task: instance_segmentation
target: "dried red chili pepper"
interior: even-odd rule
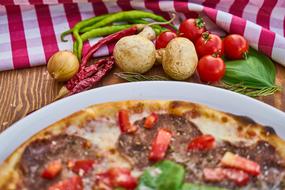
[[[77,73],[74,77],[67,82],[66,87],[68,90],[72,90],[79,82],[91,76],[99,70],[100,66],[107,63],[109,59],[112,59],[109,57],[107,58],[101,59],[96,62],[93,64],[89,66],[84,68]]]
[[[132,27],[118,32],[110,35],[104,38],[99,41],[89,49],[87,53],[83,58],[81,63],[79,72],[71,79],[67,82],[67,83],[60,91],[56,99],[58,99],[66,95],[71,95],[92,88],[99,81],[110,71],[114,64],[114,60],[113,56],[107,58],[101,59],[94,64],[87,66],[87,63],[90,57],[100,48],[104,45],[106,45],[112,42],[118,41],[121,38],[127,36],[132,35],[137,33],[139,29],[135,26]]]
[[[129,28],[110,35],[104,38],[99,41],[89,49],[86,55],[82,58],[81,67],[82,68],[84,68],[86,66],[89,59],[98,49],[104,45],[114,41],[116,41],[123,37],[135,34],[138,32],[138,28],[135,26],[130,28]]]
[[[87,54],[83,57],[79,72],[71,79],[67,82],[66,87],[68,90],[72,90],[80,81],[87,78],[91,76],[98,71],[100,65],[104,64],[109,60],[103,59],[102,59],[98,61],[94,64],[87,66],[87,63],[90,57],[100,48],[104,45],[114,41],[116,41],[125,36],[129,36],[138,32],[137,26],[136,28],[135,26],[128,29],[112,34],[100,40],[88,50]]]
[[[91,88],[95,85],[97,84],[97,82],[101,80],[112,68],[115,62],[113,56],[108,59],[106,64],[103,64],[101,68],[99,69],[98,70],[94,75],[79,82],[71,89],[68,95],[70,95],[87,90]]]

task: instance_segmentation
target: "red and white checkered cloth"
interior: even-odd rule
[[[68,43],[60,42],[60,34],[64,31],[72,27],[79,21],[93,16],[111,12],[117,12],[122,10],[139,9],[150,11],[160,14],[166,18],[169,18],[169,12],[177,12],[177,18],[175,22],[178,26],[180,20],[189,17],[197,17],[199,13],[206,21],[207,27],[213,33],[225,34],[223,30],[230,33],[237,33],[246,37],[252,47],[263,52],[279,63],[285,66],[285,0],[194,0],[190,2],[186,2],[182,0],[116,0],[33,0],[0,0],[0,71],[4,70],[24,68],[45,64],[50,56],[55,52],[59,50],[72,49],[72,37],[68,36]],[[97,56],[108,55],[112,48],[105,47],[98,52]],[[85,44],[85,49],[96,42],[99,39],[93,39]]]

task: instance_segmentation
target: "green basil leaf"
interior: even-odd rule
[[[181,190],[226,190],[226,189],[218,187],[207,186],[198,184],[185,183],[185,185],[184,183]]]
[[[247,59],[243,60],[225,60],[226,68],[226,72],[223,81],[228,84],[241,84],[248,87],[255,88],[259,88],[270,87],[275,86],[275,80],[276,72],[275,67],[272,61],[265,55],[256,51],[257,50],[251,49],[250,50]]]
[[[180,190],[184,179],[185,172],[184,167],[174,162],[167,160],[165,160],[160,162],[145,170],[140,178],[138,188],[137,186],[136,190]]]

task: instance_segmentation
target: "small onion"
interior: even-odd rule
[[[72,52],[66,51],[58,51],[60,52],[56,52],[49,60],[47,65],[47,69],[49,73],[52,77],[53,78],[58,81],[66,81],[70,79],[78,72],[79,66],[79,62],[77,58]]]

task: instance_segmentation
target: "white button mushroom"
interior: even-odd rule
[[[143,30],[140,34],[136,35],[129,36],[121,38],[116,44],[114,48],[114,52],[113,52],[116,64],[120,67],[123,71],[130,72],[144,73],[151,69],[155,62],[156,58],[156,52],[155,47],[152,41],[149,41],[154,38],[155,38],[155,35],[154,30],[147,26]]]
[[[114,54],[115,61],[116,63],[123,71],[130,72],[144,73],[150,69],[151,69],[154,64],[156,59],[155,52],[156,52],[154,44],[149,40],[141,36],[137,35],[132,35],[134,36],[128,36],[121,39],[116,43],[113,54]]]
[[[195,48],[192,42],[189,40],[185,38],[181,37],[177,37],[170,41],[164,50],[160,50],[159,54],[160,53],[162,65],[165,72],[168,75],[172,78],[178,80],[184,80],[190,77],[195,71],[197,66],[198,60],[198,59]]]

